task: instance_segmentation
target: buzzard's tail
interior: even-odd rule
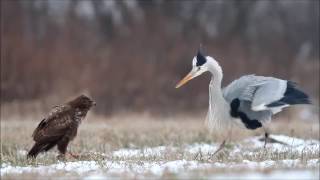
[[[48,143],[43,144],[39,143],[36,142],[32,148],[28,153],[27,158],[36,158],[39,153],[45,151],[47,151],[54,147],[56,144],[56,142]]]
[[[27,158],[36,158],[36,156],[40,153],[43,148],[43,144],[35,143],[34,145],[28,153]]]

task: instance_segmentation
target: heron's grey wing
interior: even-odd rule
[[[224,98],[230,103],[232,100],[237,98],[242,101],[246,101],[250,102],[251,110],[258,111],[267,110],[266,105],[270,104],[282,98],[286,90],[287,86],[287,81],[271,77],[258,76],[252,75],[246,75],[234,81],[224,88],[223,91]]]
[[[238,98],[239,100],[243,100],[252,101],[253,97],[255,92],[259,86],[260,85],[264,84],[265,82],[264,78],[256,78],[256,76],[254,75],[245,75],[247,76],[242,76],[242,77],[232,82],[227,86],[224,88],[223,89],[223,95],[227,102],[229,102],[229,103],[234,99]]]
[[[263,85],[257,87],[257,89],[255,93],[254,94],[251,106],[252,110],[257,111],[265,110],[268,109],[272,109],[267,107],[270,104],[279,100],[284,97],[287,87],[287,81],[285,80],[269,77]]]
[[[271,115],[279,111],[279,109],[273,108],[268,108],[265,106],[276,101],[282,98],[284,93],[286,89],[286,81],[279,79],[269,77],[250,75],[246,75],[234,81],[223,89],[223,95],[227,102],[231,103],[235,99],[240,99],[240,105],[238,111],[245,113],[247,117],[251,120],[257,120],[260,122],[264,123],[271,120]]]

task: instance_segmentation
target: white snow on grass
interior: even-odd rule
[[[174,173],[177,173],[182,170],[190,170],[200,168],[209,167],[210,164],[201,164],[196,161],[177,160],[171,161],[163,162],[165,161],[156,162],[152,162],[144,161],[137,163],[122,161],[113,162],[111,161],[105,161],[102,166],[97,163],[98,162],[92,161],[64,162],[61,162],[47,166],[43,166],[33,167],[29,166],[25,167],[11,166],[7,164],[2,164],[1,169],[1,176],[8,174],[34,173],[38,173],[44,175],[56,172],[60,170],[69,172],[71,171],[76,173],[81,174],[87,173],[93,171],[100,172],[105,172],[113,174],[122,173],[127,172],[125,173],[142,174],[147,173],[151,173],[155,175],[162,175],[163,172],[166,171]]]
[[[124,148],[126,149],[120,149],[116,151],[113,152],[113,156],[115,157],[122,158],[142,157],[160,156],[167,150],[167,147],[163,146],[159,146],[157,147],[151,148],[137,149],[130,149]]]
[[[220,162],[210,163],[202,163],[198,161],[188,161],[183,159],[183,160],[153,162],[145,161],[138,162],[114,161],[104,161],[102,165],[94,161],[63,162],[61,162],[47,166],[39,166],[35,167],[29,166],[25,167],[11,166],[7,164],[2,164],[1,169],[1,176],[8,174],[34,173],[38,173],[42,175],[48,175],[48,174],[60,171],[73,172],[77,173],[80,175],[92,172],[103,174],[117,174],[126,173],[134,175],[135,174],[140,174],[151,173],[154,175],[161,176],[165,172],[176,173],[189,171],[194,170],[200,170],[214,168],[234,168],[241,169],[256,170],[280,166],[286,168],[296,167],[300,167],[302,161],[298,160],[289,160],[273,161],[269,160],[267,161],[257,162],[245,160],[239,163],[224,163]],[[319,167],[319,159],[313,159],[308,161],[307,162],[307,168],[315,168]]]
[[[270,137],[281,142],[285,143],[286,144],[274,143],[268,143],[267,146],[268,150],[270,150],[274,152],[285,152],[289,150],[293,152],[311,151],[315,150],[319,150],[320,144],[319,140],[305,140],[297,138],[285,136],[283,135],[270,135]],[[251,148],[260,148],[264,146],[264,141],[260,141],[261,137],[252,137],[254,138],[249,138],[243,141],[245,145],[242,146],[247,146],[248,144],[251,145],[247,147]]]
[[[113,157],[122,158],[129,158],[150,157],[163,157],[166,153],[177,152],[179,151],[179,148],[170,146],[159,146],[157,147],[151,147],[153,148],[148,147],[140,149],[134,149],[124,148],[113,152],[112,155]],[[182,146],[184,152],[192,154],[196,154],[200,152],[205,155],[212,154],[218,147],[218,145],[214,144],[196,143],[195,144],[187,145]]]
[[[24,156],[26,156],[28,152],[25,150],[18,150],[17,153],[17,155]]]
[[[189,175],[192,171],[203,170],[210,172],[210,169],[219,169],[223,170],[227,168],[238,169],[245,169],[253,172],[245,174],[240,176],[245,179],[250,178],[262,179],[282,177],[280,173],[294,174],[301,179],[318,177],[314,169],[319,169],[320,158],[306,160],[300,159],[288,159],[273,161],[275,160],[254,161],[247,159],[235,162],[205,162],[194,160],[190,160],[190,155],[194,156],[201,152],[203,156],[210,155],[218,148],[218,144],[194,143],[196,144],[187,144],[180,147],[167,146],[147,147],[140,149],[120,149],[107,154],[111,155],[113,160],[106,158],[108,160],[95,161],[59,162],[55,164],[44,166],[43,165],[22,167],[18,166],[13,166],[7,163],[1,163],[1,176],[8,174],[35,173],[42,175],[49,175],[56,172],[72,172],[87,177],[84,179],[91,179],[111,177],[115,174],[120,176],[123,172],[134,177],[138,175],[151,174],[155,176],[160,176],[167,172],[174,173],[178,175]],[[319,141],[315,140],[306,140],[280,135],[270,137],[289,145],[274,143],[268,143],[267,150],[273,152],[284,152],[288,151],[293,152],[315,152],[319,153]],[[252,137],[239,142],[233,143],[236,145],[228,150],[231,157],[235,157],[241,153],[250,155],[250,156],[260,152],[253,149],[263,149],[264,142],[259,140],[261,137]],[[279,169],[287,169],[294,168],[303,169],[300,171],[290,171],[286,170],[277,172],[273,171],[268,174],[254,172],[258,170],[262,171],[269,168]],[[182,152],[184,155],[172,160],[164,160],[165,154],[173,152]],[[239,177],[237,174],[220,175],[214,174],[213,178],[221,179]],[[156,157],[161,160],[153,161],[141,157]],[[27,153],[21,150],[16,153],[21,156]],[[212,178],[209,173],[207,177]]]
[[[215,174],[209,177],[209,179],[224,180],[234,180],[232,179],[245,180],[252,179],[256,180],[275,179],[297,180],[310,179],[318,179],[319,177],[319,172],[314,172],[307,170],[298,170],[294,171],[290,170],[291,171],[274,171],[270,173],[257,173],[253,172],[249,173],[235,174],[234,173],[230,174]]]
[[[194,143],[196,144],[188,145],[187,145],[186,149],[185,147],[185,151],[191,153],[191,154],[195,154],[201,152],[203,154],[212,154],[219,146],[216,144],[212,144],[198,143]]]
[[[319,141],[317,140],[312,140],[314,139],[309,140],[299,139],[300,138],[291,137],[283,135],[272,135],[268,136],[270,137],[281,142],[285,143],[290,146],[295,147],[301,146],[318,145],[319,147]],[[259,146],[263,145],[264,143],[263,141],[259,141],[259,143],[256,142],[256,145]],[[254,137],[256,138],[250,138],[247,140],[251,141],[249,140],[253,141],[258,139],[258,137]],[[274,143],[274,145],[280,145],[285,146],[285,145],[277,143]]]

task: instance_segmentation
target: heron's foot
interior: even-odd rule
[[[264,141],[265,143],[264,144],[264,148],[266,148],[267,143],[276,143],[288,146],[288,144],[284,142],[280,141],[270,137],[263,137],[265,138],[261,138],[260,141]]]
[[[214,152],[212,156],[214,156],[223,149],[224,149],[226,141],[224,140],[220,145],[218,149]]]

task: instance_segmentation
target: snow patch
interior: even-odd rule
[[[157,156],[161,156],[167,149],[167,147],[163,146],[160,146],[152,148],[136,149],[120,149],[116,151],[113,152],[113,155],[114,157],[123,158],[142,157],[148,157]]]
[[[185,152],[186,151],[192,154],[195,154],[200,152],[204,154],[211,154],[217,150],[218,146],[215,144],[196,143],[196,144],[189,145],[185,148]]]
[[[289,168],[290,167],[299,167],[300,164],[302,164],[301,160],[287,160],[275,161],[269,160],[260,162],[256,162],[247,160],[237,163],[224,163],[220,162],[210,163],[202,163],[198,161],[190,161],[183,159],[182,160],[166,161],[153,162],[147,161],[136,162],[116,161],[104,161],[101,166],[97,162],[93,161],[63,162],[47,166],[40,166],[36,167],[26,166],[28,167],[11,166],[5,163],[1,164],[1,176],[8,174],[35,173],[46,175],[59,171],[75,172],[80,175],[91,172],[103,174],[119,174],[125,172],[131,174],[140,174],[151,173],[155,175],[160,176],[165,172],[178,173],[185,171],[214,168],[237,168],[242,169],[242,168],[254,170],[280,166]],[[314,168],[319,167],[319,159],[313,159],[306,162],[308,168]]]
[[[285,143],[286,144],[274,143],[268,143],[266,147],[274,152],[285,152],[289,150],[292,151],[297,152],[308,151],[319,150],[320,144],[319,140],[305,140],[297,138],[285,136],[286,135],[270,135],[270,137],[281,142]],[[249,144],[250,145],[254,148],[260,148],[264,146],[264,141],[260,141],[261,137],[252,137],[254,138],[249,138],[243,141],[245,144]]]
[[[28,152],[25,150],[19,150],[18,149],[17,154],[21,156],[26,156]]]
[[[25,166],[27,167],[12,166],[7,163],[1,163],[1,176],[8,174],[37,173],[41,175],[46,175],[54,173],[58,171],[73,172],[86,177],[83,179],[103,179],[107,177],[111,177],[115,174],[121,175],[121,173],[125,173],[137,178],[137,175],[152,174],[156,176],[160,176],[167,172],[175,173],[179,176],[182,172],[185,176],[193,170],[233,168],[236,169],[261,170],[271,168],[311,168],[305,171],[284,171],[290,174],[294,174],[298,177],[318,177],[314,170],[319,168],[320,158],[306,160],[294,159],[276,160],[278,161],[269,160],[258,162],[245,159],[240,162],[214,162],[210,163],[193,160],[186,160],[186,157],[197,154],[200,152],[204,155],[210,155],[218,148],[218,144],[194,143],[196,144],[185,145],[178,147],[167,146],[147,147],[139,149],[121,149],[111,152],[112,157],[119,160],[109,161],[111,160],[95,161],[61,162],[46,166]],[[288,145],[276,143],[269,143],[267,146],[268,151],[275,152],[284,152],[288,151],[301,153],[306,152],[319,152],[319,141],[315,140],[306,140],[280,135],[272,135],[271,137]],[[239,142],[229,150],[230,156],[234,157],[242,153],[254,156],[257,151],[252,151],[252,149],[263,149],[264,142],[259,140],[261,137],[253,137]],[[156,160],[158,161],[151,161],[140,157],[156,157],[161,160],[168,152],[182,152],[183,158],[170,161]],[[244,179],[254,177],[262,179],[269,177],[277,179],[283,171],[275,172],[273,170],[271,174],[251,173],[245,175],[241,175]],[[238,175],[223,175],[212,175],[213,178],[220,178],[227,177],[232,179],[234,177],[241,177]],[[17,155],[26,156],[27,151],[23,150],[18,150]],[[130,160],[130,158],[141,158],[141,160]],[[110,153],[102,153],[105,155]]]
[[[234,173],[230,174],[216,174],[209,177],[209,179],[235,179],[243,180],[252,179],[258,180],[271,179],[317,179],[319,176],[319,172],[315,172],[307,170],[301,170],[295,171],[289,170],[291,171],[274,171],[270,173],[259,173],[253,172],[249,173],[235,174]]]

